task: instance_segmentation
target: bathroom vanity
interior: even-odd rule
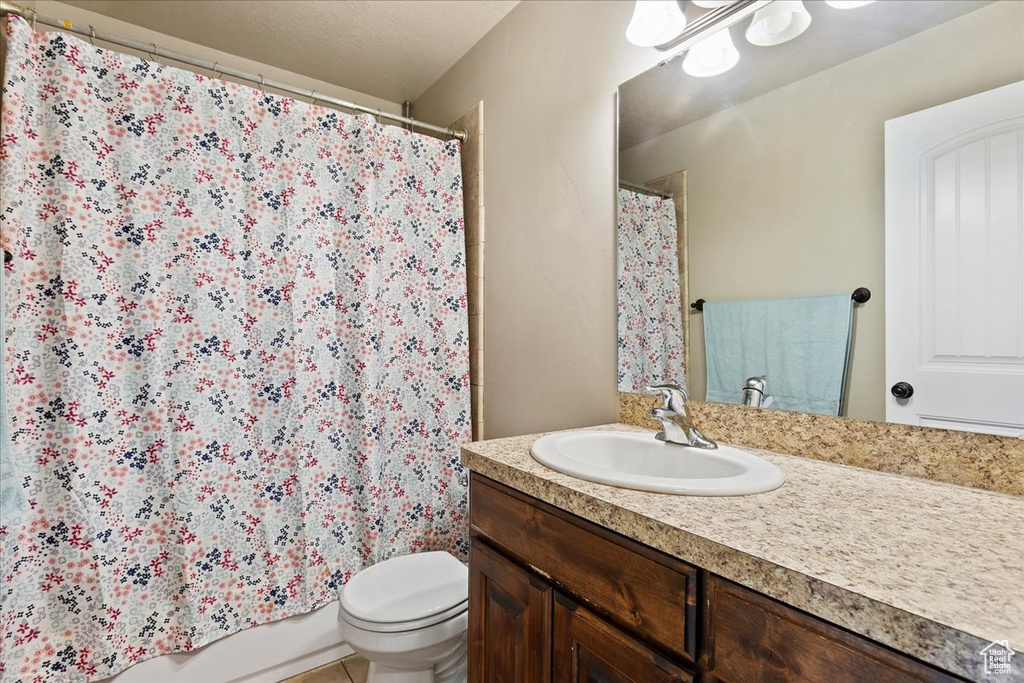
[[[1024,501],[1018,498],[777,454],[760,453],[786,471],[787,483],[776,491],[752,496],[722,498],[671,496],[608,487],[549,470],[529,457],[535,435],[468,444],[462,459],[471,470],[470,681],[933,681],[984,680],[979,653],[992,639],[1024,642],[1019,587],[1024,584],[1021,540],[1009,531],[1024,528]],[[1016,662],[1011,674],[991,680],[1024,680],[1024,670]],[[974,523],[983,523],[987,542],[978,542]],[[985,514],[1000,521],[984,526]],[[635,429],[616,424],[603,429]]]

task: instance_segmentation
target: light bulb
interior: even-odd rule
[[[633,15],[626,31],[627,40],[633,44],[643,47],[650,47],[664,44],[676,37],[682,32],[686,24],[686,19],[676,0],[637,0],[635,6]]]
[[[855,9],[875,2],[875,0],[825,0],[826,4],[837,9]]]
[[[708,77],[717,75],[729,70],[738,63],[740,56],[732,41],[729,28],[717,32],[698,43],[688,51],[683,61],[682,69],[688,74],[697,77]]]
[[[811,22],[811,17],[801,0],[777,0],[771,4],[755,13],[751,24],[745,34],[746,39],[753,45],[762,46],[771,46],[780,44],[796,38],[808,28]]]

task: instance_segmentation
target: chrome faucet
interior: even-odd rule
[[[663,429],[655,436],[659,440],[669,443],[705,449],[717,449],[717,443],[703,435],[693,424],[687,394],[679,385],[667,383],[647,387],[648,392],[660,392],[666,404],[663,408],[655,408],[651,411],[650,416],[661,423]]]

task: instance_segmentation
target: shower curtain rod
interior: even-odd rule
[[[657,196],[663,199],[672,199],[673,196],[662,191],[647,187],[647,186],[639,184],[631,183],[627,181],[619,181],[619,187],[651,195]]]
[[[94,30],[92,26],[82,27],[69,21],[41,15],[34,9],[15,4],[6,0],[0,0],[0,16],[14,14],[34,24],[39,23],[83,36],[93,41],[98,40],[146,53],[152,58],[160,57],[210,71],[218,78],[223,74],[258,84],[262,88],[268,87],[304,98],[309,98],[315,103],[329,104],[338,107],[364,113],[459,139],[464,142],[467,138],[466,131],[437,126],[403,116],[364,106],[270,79],[266,79],[260,74],[254,74],[189,56],[185,54],[159,48],[153,43],[140,42]]]

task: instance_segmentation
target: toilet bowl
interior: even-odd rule
[[[340,593],[339,626],[343,637],[352,649],[370,662],[368,683],[463,683],[466,679],[466,644],[468,624],[468,571],[464,564],[446,552],[428,552],[393,558],[372,566],[353,576]]]

